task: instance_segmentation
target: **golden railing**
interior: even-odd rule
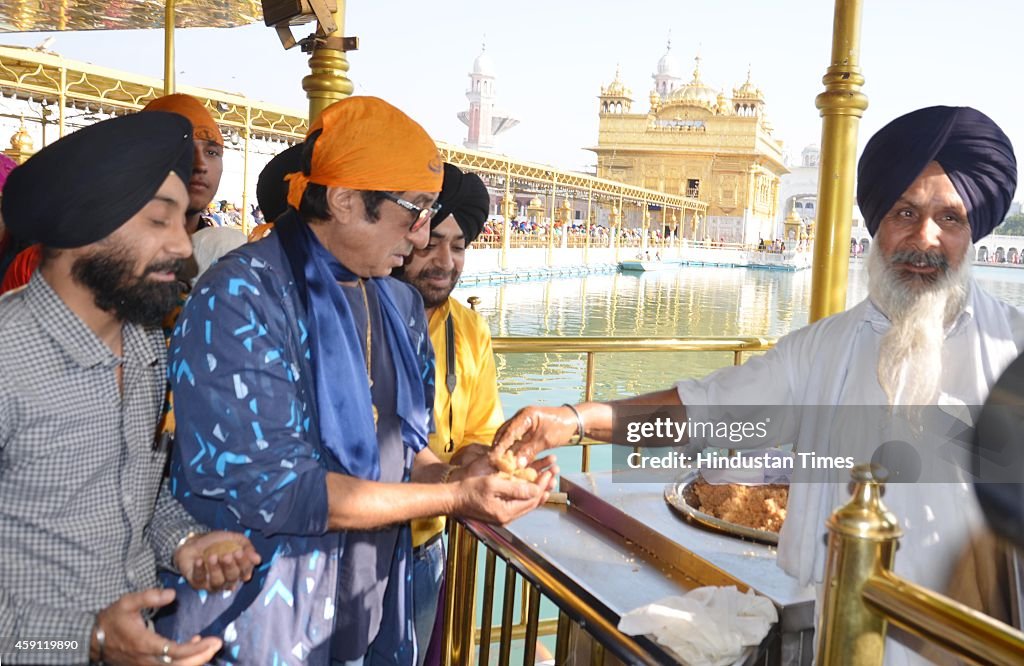
[[[817,655],[821,663],[864,666],[879,666],[883,663],[886,630],[889,622],[955,655],[979,664],[1015,665],[1024,663],[1024,633],[949,598],[899,577],[891,571],[901,531],[895,518],[882,503],[883,484],[867,466],[855,468],[853,497],[850,502],[833,513],[828,522],[829,548],[825,580],[835,582],[827,586],[820,613]]]
[[[484,589],[482,624],[478,631],[475,627],[476,568],[479,538],[457,521],[448,521],[449,537],[444,605],[444,629],[442,639],[442,663],[446,666],[473,663],[473,645],[479,645],[478,664],[489,664],[493,633],[492,618],[497,557],[505,561],[504,593],[502,599],[502,621],[498,636],[500,664],[507,664],[513,640],[524,639],[525,663],[531,663],[537,636],[557,634],[556,655],[565,648],[570,618],[562,612],[557,619],[539,619],[540,588],[524,579],[520,600],[521,611],[517,622],[514,617],[518,573],[509,563],[514,560],[517,567],[523,567],[530,579],[544,581],[544,586],[558,603],[571,606],[577,617],[588,618],[588,626],[610,636],[619,633],[606,620],[590,612],[578,594],[547,572],[521,555],[511,543],[499,540],[498,535],[483,528],[486,557],[482,584]],[[592,400],[594,395],[596,360],[597,354],[623,352],[732,352],[734,365],[741,364],[744,353],[766,351],[773,346],[774,340],[760,337],[690,337],[676,338],[630,337],[605,338],[587,337],[538,338],[522,337],[494,337],[493,344],[495,353],[561,353],[586,355],[583,400]],[[590,471],[589,447],[594,442],[583,440],[581,471]],[[629,637],[618,637],[628,644],[628,651],[640,655],[644,651]],[[640,658],[641,663],[652,663]]]

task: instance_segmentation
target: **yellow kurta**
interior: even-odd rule
[[[489,328],[481,316],[450,297],[432,313],[429,323],[429,334],[434,348],[436,365],[435,386],[436,395],[434,411],[435,431],[429,438],[429,447],[441,460],[447,462],[455,451],[468,444],[479,443],[490,445],[497,429],[504,419],[498,396],[495,365]],[[445,384],[447,349],[446,345],[445,320],[451,312],[454,326],[456,373],[457,381],[454,396],[450,396]],[[413,521],[413,544],[418,547],[443,529],[444,519],[440,517]],[[449,433],[454,446],[449,452]],[[452,425],[449,432],[450,416]]]

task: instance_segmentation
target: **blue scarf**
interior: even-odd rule
[[[336,458],[347,475],[368,480],[380,479],[380,459],[366,360],[352,313],[339,282],[352,282],[360,279],[325,249],[307,225],[291,210],[275,222],[275,229],[289,262],[298,294],[306,308],[321,442]],[[429,356],[418,352],[409,336],[408,329],[386,281],[373,278],[383,316],[382,325],[395,367],[396,404],[404,444],[415,452],[422,450],[428,442],[428,400],[433,403],[423,372],[423,360]]]

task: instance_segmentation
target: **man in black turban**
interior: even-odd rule
[[[183,575],[193,587],[214,591],[248,578],[258,559],[247,537],[231,532],[208,532],[179,505],[162,482],[168,450],[154,443],[155,427],[162,412],[166,387],[166,342],[158,323],[178,300],[176,271],[192,249],[185,225],[193,147],[189,120],[175,114],[155,112],[121,117],[86,127],[42,149],[12,173],[5,186],[1,212],[14,233],[43,244],[42,264],[24,287],[0,299],[0,440],[4,460],[0,470],[0,626],[15,627],[25,635],[58,636],[77,641],[76,648],[50,657],[52,663],[206,663],[222,645],[220,639],[209,638],[178,644],[145,627],[142,612],[171,604],[175,593],[157,588],[157,567]],[[207,556],[207,549],[225,548],[221,555]]]
[[[452,164],[445,163],[443,184],[438,200],[441,209],[432,217],[429,245],[425,248],[414,250],[397,276],[415,287],[423,298],[429,322],[429,332],[436,359],[434,422],[436,431],[429,437],[429,445],[442,461],[449,461],[457,450],[463,452],[454,461],[465,462],[464,456],[477,449],[463,449],[471,443],[490,443],[503,417],[498,395],[490,331],[484,319],[450,296],[464,269],[466,249],[480,234],[490,209],[490,195],[482,180],[475,174],[463,172]],[[418,644],[426,647],[434,625],[444,559],[440,536],[444,523],[440,518],[413,521],[414,567],[414,620]],[[421,649],[421,664],[427,650]]]

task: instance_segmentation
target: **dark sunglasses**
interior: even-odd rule
[[[415,217],[409,228],[409,233],[414,233],[423,227],[432,217],[438,213],[441,207],[439,203],[436,203],[432,206],[428,208],[420,207],[415,204],[388,192],[380,192],[381,196],[388,200],[413,213]]]

